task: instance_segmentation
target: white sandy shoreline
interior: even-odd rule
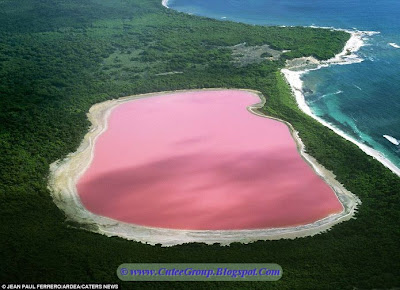
[[[173,92],[164,92],[126,97],[97,104],[91,107],[88,117],[92,124],[90,131],[85,135],[84,139],[76,152],[70,154],[63,160],[52,163],[50,167],[49,188],[55,203],[66,215],[67,219],[79,223],[82,228],[108,236],[116,236],[153,245],[172,246],[180,244],[195,242],[199,243],[228,245],[233,242],[249,243],[260,240],[292,239],[300,237],[312,236],[326,231],[336,224],[353,218],[360,201],[355,195],[348,191],[336,180],[332,172],[328,171],[313,158],[305,153],[304,146],[297,133],[289,123],[283,122],[288,126],[297,145],[298,150],[302,157],[314,169],[317,174],[327,182],[334,191],[343,206],[343,212],[334,214],[310,224],[292,227],[249,230],[180,230],[146,227],[122,222],[109,218],[96,215],[88,211],[81,203],[76,187],[77,182],[81,176],[90,165],[93,158],[95,140],[107,129],[107,121],[111,111],[118,105],[135,99],[162,95],[167,96],[171,94],[186,91],[175,91]],[[262,114],[257,110],[265,103],[265,99],[260,92],[244,90],[260,96],[261,103],[248,107],[249,111],[261,117],[269,117]],[[207,89],[213,91],[223,89]]]
[[[162,5],[167,8],[169,8],[168,4],[169,0],[162,0]]]
[[[341,65],[361,62],[364,60],[356,55],[356,53],[364,44],[363,38],[377,33],[379,32],[367,31],[352,31],[344,30],[352,35],[346,44],[342,52],[338,54],[332,59],[325,61],[318,61],[313,58],[305,58],[317,65],[316,68],[300,70],[292,70],[299,68],[293,67],[285,68],[281,70],[291,88],[299,107],[302,111],[333,131],[342,137],[358,146],[363,151],[367,154],[373,157],[394,173],[400,176],[400,169],[389,160],[380,152],[356,140],[331,124],[313,114],[310,108],[307,104],[303,92],[303,81],[301,80],[301,76],[311,70],[314,70],[331,65]]]

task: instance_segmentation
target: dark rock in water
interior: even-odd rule
[[[311,89],[307,88],[303,88],[303,92],[307,94],[313,94],[314,93]]]

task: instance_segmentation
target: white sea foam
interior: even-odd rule
[[[169,0],[162,0],[162,5],[167,8],[169,8],[168,4]]]
[[[338,92],[332,93],[328,93],[321,96],[314,100],[308,102],[310,103],[314,103],[328,96],[336,95],[341,94],[344,92],[340,90],[336,91]]]
[[[400,140],[398,140],[395,138],[389,135],[383,135],[384,139],[385,138],[393,144],[398,146],[399,144],[400,146]]]
[[[399,45],[395,43],[389,43],[387,44],[395,48],[400,49],[400,45]]]
[[[301,76],[309,72],[309,71],[332,65],[343,65],[362,62],[363,60],[357,53],[361,47],[365,45],[365,41],[368,37],[380,33],[373,31],[352,31],[340,29],[335,29],[331,27],[314,27],[315,28],[321,28],[345,31],[352,35],[346,44],[342,52],[338,54],[334,57],[326,61],[321,61],[317,67],[318,68],[307,69],[300,71],[293,71],[288,68],[282,69],[281,71],[289,84],[296,99],[298,106],[302,111],[347,140],[355,144],[368,155],[372,156],[400,177],[400,169],[389,160],[380,152],[352,138],[328,122],[313,114],[306,102],[303,92],[303,81],[301,80]]]
[[[353,84],[355,87],[361,91],[363,90],[358,86],[354,84]]]
[[[364,60],[356,54],[360,49],[360,48],[366,44],[365,41],[368,37],[379,33],[374,31],[357,31],[341,30],[347,32],[351,34],[351,36],[341,53],[337,54],[336,56],[326,62],[332,64],[336,63],[337,64],[348,64],[361,62]]]

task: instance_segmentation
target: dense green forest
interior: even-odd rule
[[[161,6],[161,0],[0,0],[0,282],[117,282],[116,269],[121,263],[162,262],[218,262],[279,263],[285,272],[279,282],[229,282],[120,283],[125,288],[161,289],[165,288],[244,289],[335,289],[390,288],[400,285],[400,179],[371,157],[300,111],[279,71],[286,59],[312,55],[319,59],[326,59],[341,51],[349,35],[343,32],[297,27],[263,27],[209,19],[179,13]],[[327,233],[302,239],[258,242],[247,245],[235,244],[225,248],[218,245],[190,244],[168,248],[146,245],[118,238],[111,238],[70,227],[63,214],[53,203],[47,187],[49,164],[75,150],[89,128],[86,114],[91,105],[108,99],[135,94],[169,90],[203,88],[208,87],[247,88],[261,91],[267,98],[264,111],[268,114],[288,121],[299,131],[309,153],[337,175],[337,179],[363,201],[355,219],[337,225]],[[289,50],[277,60],[268,60],[242,67],[234,65],[230,46],[245,42],[249,46],[268,44],[274,50]],[[178,71],[182,73],[165,74]]]

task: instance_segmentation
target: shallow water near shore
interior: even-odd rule
[[[400,139],[400,48],[400,22],[397,17],[400,13],[400,2],[388,0],[378,1],[354,1],[334,0],[317,2],[308,0],[294,1],[248,0],[230,0],[226,1],[218,0],[170,0],[167,5],[173,9],[188,13],[221,19],[264,25],[293,25],[330,27],[357,30],[375,31],[380,32],[364,39],[364,46],[356,53],[362,58],[364,62],[347,65],[336,65],[309,72],[301,77],[304,83],[306,101],[312,112],[353,138],[362,143],[379,151],[396,166],[400,168],[400,146],[386,138],[382,135],[393,137],[395,141]]]

